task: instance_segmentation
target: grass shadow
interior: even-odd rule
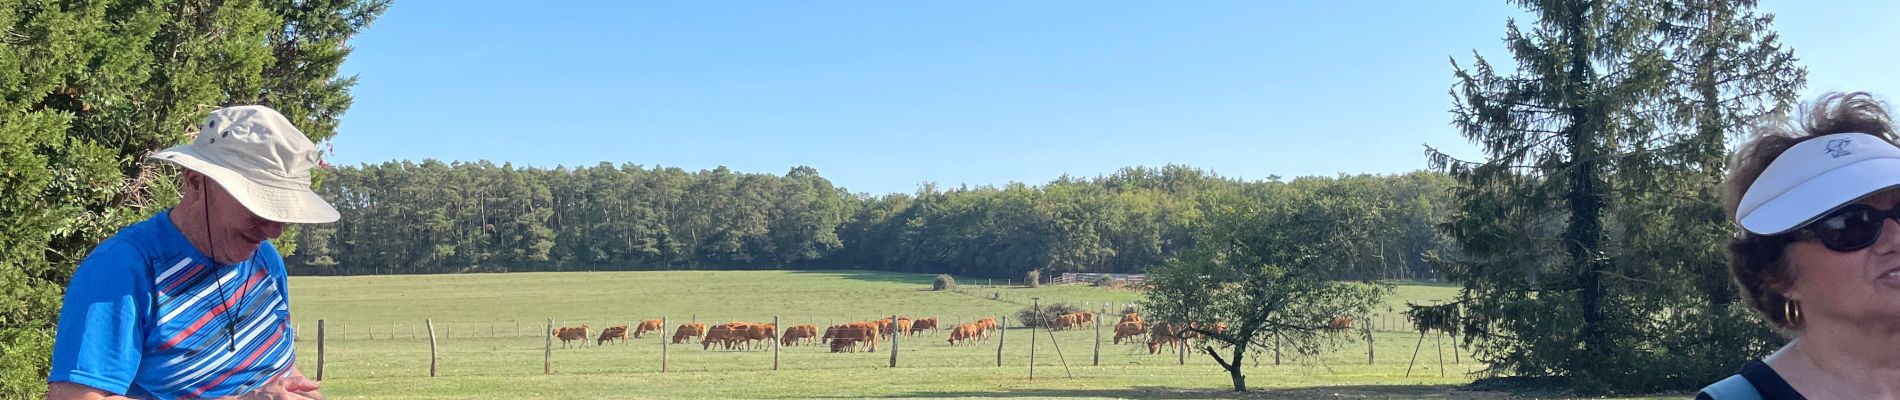
[[[815,274],[831,276],[840,278],[871,282],[912,284],[921,285],[927,290],[935,278],[935,274],[911,273],[870,270],[787,270],[795,274]]]
[[[1303,399],[1326,398],[1353,399],[1407,399],[1430,398],[1483,399],[1508,399],[1531,398],[1508,392],[1471,390],[1455,385],[1347,385],[1291,388],[1258,388],[1242,393],[1221,389],[1190,389],[1149,386],[1108,389],[1019,389],[999,391],[923,392],[893,394],[884,398],[1129,398],[1152,399]]]

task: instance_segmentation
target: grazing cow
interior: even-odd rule
[[[972,339],[978,338],[985,329],[977,323],[959,325],[954,328],[948,341],[951,346],[956,346],[961,343],[965,343]]]
[[[983,318],[976,322],[980,329],[978,336],[979,341],[986,341],[990,331],[998,330],[1000,327],[994,318]]]
[[[583,347],[585,344],[585,340],[589,335],[589,327],[585,324],[578,327],[563,327],[555,328],[549,333],[563,342],[563,348],[567,348],[570,341],[580,341]]]
[[[610,327],[603,329],[597,341],[597,345],[613,342],[617,338],[622,342],[626,341],[628,336],[628,326],[624,325]]]
[[[907,317],[899,317],[894,320],[888,317],[874,322],[877,324],[879,334],[883,336],[887,337],[899,334],[908,334],[913,325],[912,320]]]
[[[896,331],[907,336],[912,336],[914,325],[914,321],[906,317],[900,317],[896,322],[895,327]]]
[[[778,339],[775,324],[769,323],[747,323],[745,327],[747,349],[751,350],[755,344],[767,344],[763,349],[770,349],[769,344]]]
[[[781,345],[786,346],[791,346],[800,342],[800,339],[813,339],[817,337],[816,325],[808,324],[795,325],[797,326],[788,327],[780,338]]]
[[[1164,347],[1172,352],[1184,339],[1180,336],[1184,333],[1173,324],[1164,322],[1151,325],[1148,346],[1150,354],[1158,354]]]
[[[997,330],[1001,327],[995,318],[986,317],[981,319],[976,322],[983,329],[987,331],[992,331]]]
[[[874,334],[881,337],[886,336],[892,321],[888,318],[879,320],[867,321],[872,324],[876,330]]]
[[[672,338],[672,344],[683,344],[687,338],[700,338],[706,335],[707,327],[701,323],[687,323],[679,326]]]
[[[1147,331],[1146,322],[1138,321],[1122,322],[1115,325],[1115,335],[1113,341],[1116,344],[1121,344],[1123,339],[1128,339],[1130,343],[1134,343],[1134,338],[1141,335]]]
[[[1353,318],[1349,316],[1337,316],[1329,321],[1327,327],[1328,330],[1339,331],[1348,331],[1353,329]]]
[[[939,320],[935,317],[930,317],[928,318],[923,318],[915,320],[912,327],[912,332],[922,331],[928,329],[933,331],[939,328]]]
[[[878,324],[874,322],[852,322],[829,327],[822,339],[829,341],[832,352],[854,352],[868,345],[868,351],[875,351],[878,338]]]
[[[747,340],[747,331],[749,327],[745,322],[732,322],[711,326],[702,339],[702,350],[709,350],[713,343],[718,343],[725,349],[733,349],[736,343]]]
[[[634,333],[634,338],[642,338],[645,333],[650,332],[655,332],[664,333],[664,328],[663,321],[658,319],[641,321]]]
[[[1050,324],[1049,329],[1054,330],[1067,330],[1079,325],[1080,315],[1074,314],[1069,315],[1064,315],[1056,319]]]
[[[1094,313],[1087,311],[1081,311],[1076,313],[1068,314],[1076,316],[1076,325],[1083,325],[1093,323],[1094,319]]]

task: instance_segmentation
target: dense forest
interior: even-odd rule
[[[302,226],[296,251],[289,261],[295,274],[384,274],[585,270],[851,268],[1015,278],[1028,271],[1137,273],[1161,263],[1188,245],[1213,193],[1232,192],[1263,196],[1275,185],[1310,193],[1309,201],[1341,205],[1313,209],[1348,210],[1325,216],[1334,226],[1343,261],[1326,272],[1337,278],[1418,278],[1432,275],[1423,258],[1446,245],[1434,226],[1445,217],[1451,178],[1431,172],[1244,181],[1185,166],[1131,167],[1097,178],[1062,177],[1043,184],[944,188],[924,183],[916,192],[875,195],[848,192],[807,167],[795,167],[782,175],[602,163],[593,167],[541,169],[489,163],[425,161],[339,167],[327,171],[319,192],[337,206],[344,218],[334,224]]]

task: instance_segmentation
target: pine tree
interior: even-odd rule
[[[1431,162],[1458,180],[1459,209],[1444,227],[1461,248],[1442,265],[1449,278],[1465,283],[1462,298],[1471,345],[1492,366],[1526,376],[1571,376],[1577,389],[1600,392],[1608,385],[1635,390],[1692,387],[1729,368],[1707,368],[1711,362],[1731,362],[1735,352],[1717,358],[1691,338],[1748,321],[1732,310],[1733,297],[1716,246],[1727,225],[1713,196],[1727,139],[1750,117],[1785,108],[1802,74],[1767,31],[1769,19],[1752,16],[1749,3],[1625,1],[1518,1],[1537,19],[1528,33],[1512,22],[1507,26],[1506,43],[1517,63],[1516,73],[1500,74],[1480,55],[1466,69],[1455,61],[1455,125],[1487,154],[1483,162],[1467,162],[1430,149]]]

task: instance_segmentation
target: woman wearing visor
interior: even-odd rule
[[[1730,158],[1730,174],[1724,181],[1724,206],[1742,230],[1727,245],[1731,274],[1758,315],[1791,338],[1789,343],[1768,357],[1745,364],[1738,374],[1704,389],[1698,399],[1900,399],[1900,206],[1900,147],[1896,147],[1893,119],[1879,102],[1866,93],[1834,94],[1816,100],[1798,126],[1771,127],[1756,134]]]

